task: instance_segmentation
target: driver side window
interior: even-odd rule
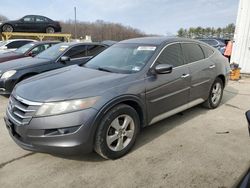
[[[158,63],[161,64],[168,64],[174,66],[172,67],[177,67],[183,65],[184,65],[184,59],[182,53],[181,45],[179,44],[172,44],[164,49],[157,60]]]
[[[64,56],[67,56],[71,58],[71,59],[78,58],[82,58],[87,56],[87,46],[85,45],[80,45],[82,46],[77,46],[73,47],[69,50],[66,52]]]
[[[34,16],[27,16],[23,18],[23,21],[26,22],[34,22],[35,18],[34,20]]]

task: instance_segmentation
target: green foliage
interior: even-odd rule
[[[235,25],[232,23],[226,26],[227,27],[222,28],[206,27],[208,28],[197,27],[195,28],[191,27],[188,29],[180,28],[177,35],[180,37],[191,38],[198,38],[215,37],[232,39],[234,34],[235,29]]]

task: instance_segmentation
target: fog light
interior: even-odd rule
[[[52,136],[61,135],[65,135],[76,132],[80,127],[81,126],[73,126],[75,127],[71,127],[56,129],[47,129],[44,131],[44,135],[47,136]]]

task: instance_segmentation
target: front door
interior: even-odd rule
[[[150,76],[146,79],[146,100],[148,112],[148,116],[149,124],[154,123],[171,115],[172,115],[185,106],[188,102],[189,95],[190,91],[190,77],[189,70],[184,63],[183,55],[182,53],[181,46],[178,42],[177,44],[172,44],[166,47],[162,52],[156,61],[155,65],[152,68],[158,64],[168,64],[173,65],[173,71],[168,74],[154,74]]]

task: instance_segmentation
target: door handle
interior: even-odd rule
[[[190,76],[190,74],[184,74],[180,77],[182,78],[186,78]]]
[[[215,65],[210,65],[209,68],[211,69],[215,68]]]

